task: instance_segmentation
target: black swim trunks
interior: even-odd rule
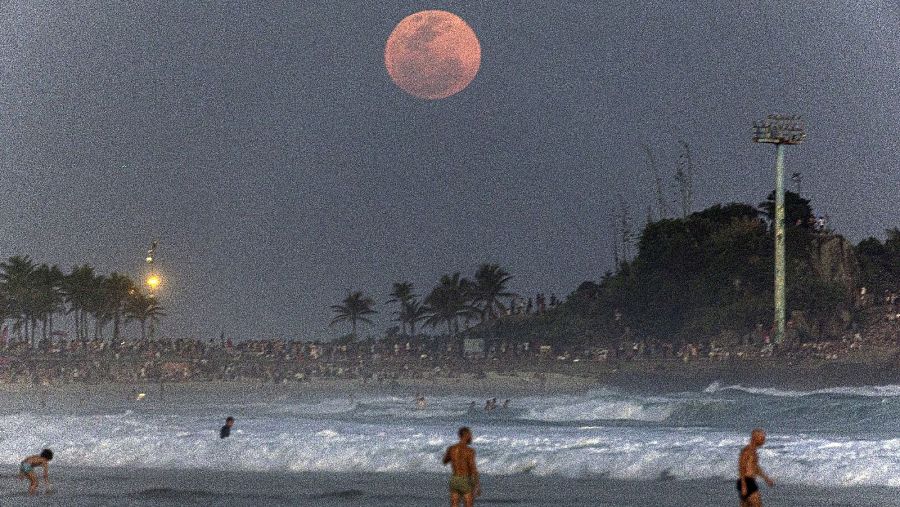
[[[751,495],[759,490],[758,486],[755,479],[751,477],[740,479],[737,480],[736,485],[737,490],[741,498],[741,500],[746,501]],[[742,481],[746,481],[746,495],[742,495],[741,492],[742,487],[741,486]]]

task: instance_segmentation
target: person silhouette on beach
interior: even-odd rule
[[[449,482],[450,498],[451,507],[459,507],[459,500],[463,499],[465,507],[473,507],[475,498],[481,495],[480,479],[476,465],[475,450],[470,447],[472,440],[472,431],[467,427],[462,427],[458,430],[459,442],[447,449],[443,459],[443,465],[450,463],[452,468],[452,475]]]
[[[35,495],[38,487],[38,478],[34,468],[43,467],[43,476],[45,481],[46,489],[49,492],[51,485],[49,479],[49,463],[53,458],[53,452],[49,449],[43,449],[40,454],[27,457],[20,463],[18,479],[22,480],[27,478],[30,482],[28,493],[30,495]]]
[[[740,496],[740,507],[762,507],[761,495],[755,477],[761,477],[769,487],[774,486],[774,482],[761,469],[758,462],[758,448],[764,445],[766,440],[766,433],[761,429],[757,428],[752,431],[749,444],[742,449],[739,459],[738,479],[736,486]]]

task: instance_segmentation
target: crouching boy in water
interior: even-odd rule
[[[459,442],[447,449],[443,459],[443,464],[451,464],[453,474],[449,483],[451,507],[458,507],[460,498],[464,501],[466,507],[472,507],[474,503],[474,498],[481,495],[480,481],[475,461],[475,451],[470,446],[472,439],[472,431],[467,427],[463,427],[458,430]]]
[[[49,449],[43,449],[39,455],[33,455],[25,458],[20,464],[18,478],[21,480],[26,478],[31,482],[28,491],[30,495],[35,495],[38,487],[38,480],[37,475],[34,469],[37,467],[43,467],[43,475],[47,490],[50,486],[48,469],[50,461],[53,459],[53,452]]]

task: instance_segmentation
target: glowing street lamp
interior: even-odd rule
[[[158,287],[161,285],[162,281],[160,276],[156,274],[152,274],[147,277],[146,282],[147,287],[148,285],[149,291],[151,296],[155,296],[155,293]]]
[[[783,343],[785,332],[786,309],[785,294],[785,220],[783,175],[784,171],[784,154],[785,146],[800,144],[806,136],[804,123],[799,116],[770,115],[765,119],[753,123],[754,132],[753,141],[759,143],[776,144],[776,159],[775,218],[775,320],[776,325],[775,344]]]

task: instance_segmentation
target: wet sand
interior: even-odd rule
[[[29,505],[104,506],[188,506],[192,505],[271,506],[310,505],[327,507],[348,506],[421,507],[446,505],[446,476],[431,474],[356,473],[352,474],[308,473],[256,473],[198,470],[176,470],[109,468],[74,468],[58,466],[51,470],[55,493],[30,499],[24,498],[25,484],[5,473],[0,480],[0,505],[21,504],[25,499]],[[606,479],[571,479],[559,477],[540,477],[527,475],[483,477],[485,493],[477,505],[547,506],[552,505],[604,507],[609,506],[659,507],[674,506],[718,507],[738,504],[732,482],[719,480],[673,481],[622,481]],[[779,485],[772,489],[763,489],[766,506],[817,507],[832,506],[879,507],[899,504],[897,490],[886,488],[854,488],[826,489]],[[15,466],[6,464],[4,468],[12,471]]]

